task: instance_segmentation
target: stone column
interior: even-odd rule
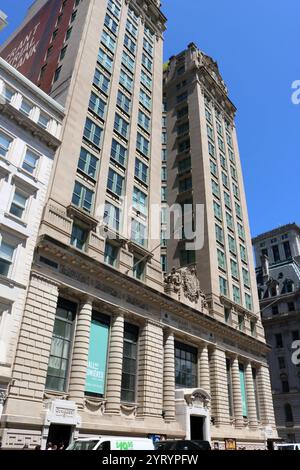
[[[208,348],[206,344],[201,348],[199,348],[198,357],[198,374],[199,376],[198,385],[203,389],[210,394],[210,374],[209,367]]]
[[[269,370],[270,369],[266,366],[263,365],[257,369],[257,378],[258,396],[260,411],[261,423],[264,425],[269,425],[273,427],[275,426],[275,422],[273,402],[271,388]]]
[[[233,401],[233,405],[235,421],[235,426],[238,428],[242,428],[244,425],[243,413],[242,400],[241,388],[240,377],[238,357],[235,357],[232,362],[231,366],[232,376],[232,385]]]
[[[106,393],[106,405],[105,412],[109,414],[120,414],[121,394],[122,373],[123,357],[124,325],[124,318],[123,314],[118,314],[112,317],[112,321],[110,339],[110,344],[108,358],[107,376]]]
[[[210,367],[210,376],[211,402],[211,415],[214,419],[214,423],[216,426],[227,425],[230,423],[229,408],[227,384],[226,358],[225,351],[217,348],[215,348],[211,354]]]
[[[89,347],[90,333],[90,328],[92,317],[92,300],[87,297],[81,304],[77,315],[76,328],[74,339],[73,353],[71,367],[69,386],[69,396],[70,400],[74,400],[79,406],[83,407],[84,395],[85,395],[86,375],[87,371]]]
[[[161,326],[147,319],[141,332],[139,340],[139,364],[138,368],[139,372],[138,383],[138,416],[148,416],[160,418],[162,417],[162,409],[163,387],[162,381],[163,371],[163,330]]]
[[[256,428],[258,424],[257,419],[257,413],[256,406],[255,393],[253,379],[252,370],[252,366],[250,362],[248,362],[245,367],[245,374],[246,388],[247,396],[248,414],[249,426],[255,428]]]
[[[164,369],[163,380],[163,402],[164,416],[166,421],[175,421],[175,362],[174,339],[174,335],[172,331],[166,330],[165,334],[164,353],[164,364],[163,371]]]

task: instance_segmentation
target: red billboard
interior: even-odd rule
[[[62,0],[49,0],[24,26],[19,32],[6,46],[0,53],[1,56],[21,73],[35,83],[37,83],[42,65],[55,27],[62,2]]]

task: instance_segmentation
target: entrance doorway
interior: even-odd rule
[[[71,436],[72,426],[68,425],[51,424],[49,430],[47,441],[47,445],[52,442],[52,445],[56,445],[59,449],[62,445],[63,444],[65,450],[68,445],[69,445]]]
[[[206,418],[199,416],[190,416],[190,435],[191,440],[201,440],[205,439],[203,438],[204,432],[203,434],[204,420]]]

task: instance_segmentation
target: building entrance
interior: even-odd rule
[[[59,449],[63,444],[63,448],[66,449],[70,442],[72,429],[72,426],[69,425],[51,424],[49,428],[49,431],[47,441],[47,445],[52,442],[52,445],[56,445]]]
[[[190,416],[190,436],[191,440],[204,440],[203,436],[204,436],[203,430],[204,424],[204,420],[205,418],[201,416]]]

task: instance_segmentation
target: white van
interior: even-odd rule
[[[300,443],[283,443],[281,444],[277,444],[276,446],[276,450],[282,450],[286,451],[293,450],[300,450]]]
[[[154,445],[152,440],[147,438],[141,438],[122,436],[100,436],[102,437],[82,438],[78,439],[68,446],[66,450],[97,450],[108,451],[121,450],[125,451],[136,450],[154,450]]]

